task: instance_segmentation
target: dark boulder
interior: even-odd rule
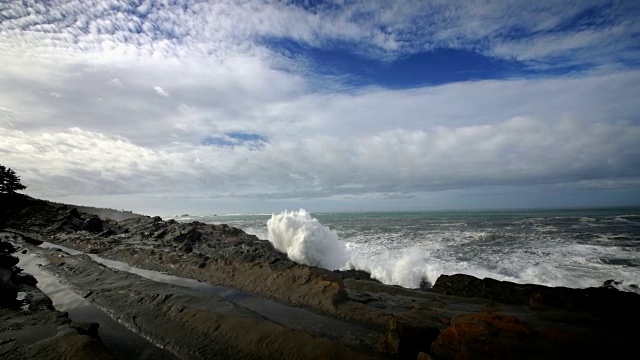
[[[5,242],[0,242],[0,254],[10,254],[15,252],[16,250],[16,249],[12,244]]]
[[[616,285],[620,285],[623,283],[620,281],[616,281],[612,279],[602,282],[604,283],[600,286],[603,288],[613,289],[617,289],[615,287]]]
[[[0,253],[0,267],[10,269],[14,266],[18,264],[19,260],[18,258],[7,254]]]
[[[344,279],[364,280],[368,281],[372,281],[379,282],[371,277],[370,274],[364,271],[360,270],[351,269],[349,270],[334,270],[334,273],[336,273],[340,275]]]
[[[72,209],[64,211],[62,215],[53,227],[54,231],[70,232],[87,231],[94,233],[99,233],[103,231],[103,221],[98,216],[89,214],[81,213],[75,208],[70,208]]]
[[[84,220],[84,225],[86,230],[91,232],[94,233],[99,233],[103,231],[103,222],[98,216],[94,215],[89,215],[89,217]]]
[[[7,307],[15,306],[18,291],[18,287],[13,280],[14,275],[16,271],[14,267],[19,261],[19,259],[6,253],[0,253],[0,306]],[[12,249],[15,250],[11,245],[5,242],[0,242],[0,246],[7,252],[12,253],[8,251]]]
[[[620,291],[611,286],[578,289],[562,287],[550,287],[533,284],[519,284],[506,281],[500,281],[490,278],[480,279],[466,274],[456,274],[454,275],[441,275],[437,280],[433,288],[448,295],[483,298],[505,304],[522,305],[528,305],[534,310],[543,310],[551,308],[585,312],[597,315],[604,315],[624,310],[627,315],[636,319],[640,319],[640,294]],[[605,285],[612,285],[608,281]]]
[[[433,289],[443,292],[449,295],[483,298],[507,304],[528,304],[532,286],[527,284],[518,284],[505,281],[500,281],[490,278],[480,279],[469,275],[461,274],[453,275],[441,275],[433,286]]]
[[[20,271],[17,271],[13,273],[11,279],[15,284],[22,285],[26,285],[33,286],[35,287],[38,282],[37,280],[33,275],[26,273],[21,272],[21,268]]]

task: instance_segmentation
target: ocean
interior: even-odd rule
[[[179,221],[199,221],[207,223],[225,223],[242,229],[272,243],[296,262],[332,269],[357,269],[367,271],[375,278],[385,283],[411,288],[432,284],[442,274],[464,273],[482,278],[487,277],[514,282],[580,288],[602,285],[604,281],[612,279],[620,283],[615,286],[622,290],[640,293],[640,207],[589,209],[395,212],[311,213],[302,210],[272,214],[174,217]]]

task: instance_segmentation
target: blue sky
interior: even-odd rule
[[[393,89],[403,89],[465,81],[489,79],[501,79],[513,77],[544,75],[571,71],[574,67],[565,67],[561,69],[530,69],[525,64],[512,60],[493,58],[471,50],[449,49],[436,49],[391,59],[379,59],[350,51],[346,45],[317,48],[307,46],[291,41],[267,41],[266,44],[270,49],[294,57],[304,58],[312,67],[316,74],[341,78],[344,85],[349,87],[378,86]]]
[[[33,197],[154,213],[253,213],[305,208],[311,211],[391,210],[640,205],[640,110],[636,100],[640,92],[640,3],[636,1],[322,1],[318,2],[154,0],[58,0],[45,2],[31,0],[0,3],[0,163],[16,169]]]

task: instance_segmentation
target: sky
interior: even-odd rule
[[[0,1],[0,163],[17,171],[30,196],[63,202],[132,210],[150,215],[275,212],[304,208],[310,211],[362,211],[566,207],[640,205],[640,1],[386,1],[364,0],[345,1],[53,0]]]

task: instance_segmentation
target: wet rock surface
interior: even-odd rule
[[[372,357],[336,341],[315,337],[304,331],[291,329],[265,318],[259,314],[218,296],[184,287],[150,281],[129,273],[110,269],[93,261],[86,255],[66,255],[63,262],[46,265],[45,269],[58,276],[62,281],[111,314],[114,318],[182,358],[195,358],[208,359],[212,358],[233,359],[261,358],[280,359],[367,359]],[[57,256],[54,250],[48,256]]]
[[[33,247],[40,241],[47,241],[108,259],[120,261],[142,268],[238,289],[286,304],[301,307],[360,327],[376,334],[376,341],[348,341],[279,323],[245,308],[232,300],[152,283],[138,277],[105,268],[84,255],[52,257],[47,269],[89,299],[110,310],[113,317],[165,345],[182,358],[199,358],[202,354],[216,352],[223,358],[350,358],[367,357],[411,359],[475,359],[562,358],[618,355],[634,349],[634,333],[625,330],[625,323],[639,320],[638,307],[640,295],[617,291],[612,284],[590,289],[553,288],[528,284],[517,284],[462,275],[441,276],[432,288],[408,289],[381,284],[362,271],[332,271],[296,264],[265,241],[226,225],[165,221],[158,217],[139,216],[117,221],[81,212],[72,206],[55,205],[24,197],[0,199],[0,227],[19,235]],[[195,341],[179,342],[180,333],[188,334]],[[203,345],[212,336],[215,340]]]
[[[67,314],[54,309],[51,300],[36,287],[37,282],[33,276],[23,273],[21,269],[15,266],[19,259],[9,254],[16,252],[14,245],[0,239],[0,358],[5,359],[113,359],[98,337],[96,332],[97,324],[75,324],[68,318]]]
[[[532,284],[519,284],[487,278],[481,279],[469,275],[458,274],[454,275],[443,275],[438,278],[433,288],[446,294],[458,296],[483,298],[502,303],[518,305],[528,305],[534,310],[555,309],[561,309],[588,314],[599,317],[615,319],[615,314],[624,311],[629,318],[640,319],[639,296],[634,293],[619,291],[612,286],[613,280],[606,281],[602,286],[583,289],[577,289],[562,287],[550,287]]]

